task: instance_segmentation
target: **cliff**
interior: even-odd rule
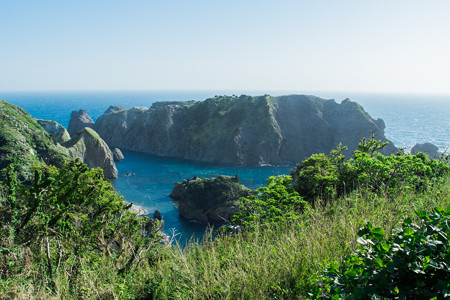
[[[14,161],[16,164],[16,172],[20,180],[29,181],[33,176],[32,164],[37,164],[43,161],[48,164],[58,166],[62,166],[66,160],[70,159],[66,149],[60,146],[55,139],[51,137],[37,121],[24,110],[7,102],[0,100],[0,179],[4,178],[4,169]]]
[[[370,137],[373,133],[378,140],[387,141],[384,135],[384,123],[381,119],[373,120],[360,105],[347,99],[339,104],[332,100],[325,100],[314,96],[296,95],[273,97],[267,95],[254,97],[243,95],[239,97],[233,96],[218,96],[202,101],[155,103],[151,108],[135,107],[128,110],[122,107],[112,107],[98,119],[93,127],[106,142],[111,147],[140,152],[159,156],[198,161],[217,163],[225,163],[241,165],[275,165],[298,162],[315,153],[328,153],[340,143],[348,147],[347,156],[356,149],[359,142],[363,137]],[[396,147],[391,143],[384,150],[384,154],[396,153]]]
[[[67,141],[70,140],[70,136],[67,130],[61,125],[55,121],[50,120],[46,120],[39,119],[35,120],[44,128],[44,130],[48,132],[58,143],[62,143]]]
[[[83,128],[85,129],[79,132],[70,140],[61,145],[67,148],[70,155],[74,158],[79,158],[87,165],[91,168],[99,167],[103,169],[105,177],[113,179],[118,177],[118,172],[115,165],[112,153],[108,146],[92,128]]]
[[[85,127],[91,128],[94,126],[94,122],[89,116],[85,110],[80,110],[78,111],[74,111],[71,113],[71,117],[69,122],[68,131],[71,136],[73,136],[84,129]]]

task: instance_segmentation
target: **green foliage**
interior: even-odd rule
[[[233,216],[232,222],[237,225],[241,225],[247,227],[272,223],[284,222],[298,219],[300,214],[305,210],[307,204],[298,194],[291,185],[292,180],[291,176],[283,176],[269,177],[266,185],[252,192],[250,196],[241,198],[239,202],[240,207],[240,211]]]
[[[295,171],[291,171],[291,175],[294,179],[294,186],[296,191],[309,202],[313,204],[317,197],[327,202],[334,198],[343,194],[346,190],[346,184],[347,178],[351,176],[354,172],[352,164],[345,160],[345,156],[341,153],[347,148],[339,145],[337,150],[332,150],[328,156],[321,154],[314,154],[300,164],[297,164]]]
[[[401,189],[411,189],[419,191],[425,191],[433,185],[441,183],[450,169],[449,164],[444,161],[429,159],[422,152],[415,155],[405,154],[400,150],[396,155],[386,156],[382,155],[377,152],[388,144],[375,140],[372,135],[372,139],[362,139],[352,159],[346,160],[342,153],[345,148],[339,147],[328,155],[320,154],[315,154],[296,166],[296,171],[291,171],[291,175],[294,179],[294,186],[297,192],[309,202],[313,203],[320,198],[324,203],[349,193],[359,187],[363,187],[368,192],[373,192],[388,196],[394,196]]]
[[[240,132],[244,125],[248,126],[252,126],[256,129],[263,130],[275,130],[270,120],[271,115],[269,103],[273,98],[269,96],[259,96],[255,97],[242,95],[240,96],[218,96],[199,102],[194,102],[190,106],[186,106],[180,117],[185,118],[183,123],[190,124],[185,129],[185,136],[189,138],[189,143],[199,151],[216,144],[226,141],[233,145],[233,140]],[[253,120],[245,125],[244,121],[249,118]]]
[[[220,175],[213,178],[195,178],[183,184],[186,186],[186,191],[184,196],[184,200],[190,207],[197,208],[206,208],[208,209],[215,206],[234,201],[245,195],[247,195],[248,191],[240,182],[238,177],[226,176]]]
[[[66,161],[70,160],[66,150],[58,144],[55,141],[37,122],[34,118],[30,116],[27,112],[20,108],[4,101],[0,100],[0,180],[5,177],[5,169],[15,160],[15,171],[20,181],[31,181],[34,175],[32,165],[38,163],[42,160],[46,163],[61,167]]]
[[[431,209],[450,206],[448,162],[428,159],[424,154],[407,155],[400,152],[396,155],[384,157],[376,152],[384,145],[372,139],[363,141],[351,160],[345,160],[341,147],[327,155],[321,154],[310,157],[290,176],[270,177],[266,185],[240,200],[241,211],[234,217],[233,222],[246,228],[233,235],[208,236],[202,243],[192,244],[185,248],[160,246],[160,222],[155,222],[146,235],[146,220],[128,212],[121,198],[103,178],[101,170],[90,170],[79,161],[68,163],[61,169],[46,165],[36,166],[32,185],[21,184],[13,163],[5,171],[5,178],[0,187],[0,298],[143,299],[299,299],[315,297],[348,298],[415,298],[446,297],[449,289],[449,223],[450,209]],[[193,180],[200,190],[191,197],[196,198],[205,192],[206,182]],[[220,191],[209,195],[213,198],[228,194],[217,181],[213,186]],[[313,204],[318,197],[323,202],[312,209],[304,199]]]
[[[425,211],[416,211],[417,215],[420,219],[420,224],[414,224],[410,217],[405,220],[401,228],[394,231],[392,237],[386,238],[383,229],[373,226],[369,222],[358,234],[358,241],[360,245],[354,255],[346,257],[340,268],[331,266],[326,277],[326,290],[332,298],[371,299],[387,298],[416,299],[444,298],[450,296],[450,247],[449,243],[450,227],[450,206],[445,209],[436,208],[430,215]]]
[[[87,259],[93,262],[101,261],[107,256],[112,261],[118,274],[125,274],[144,261],[150,263],[159,248],[161,224],[155,222],[150,228],[146,228],[147,218],[139,218],[128,211],[128,207],[113,189],[110,183],[104,180],[102,169],[90,169],[79,160],[66,163],[60,170],[53,166],[41,165],[35,166],[35,173],[33,185],[18,184],[13,164],[9,166],[6,179],[2,184],[2,191],[7,196],[0,199],[0,231],[4,237],[0,242],[0,250],[2,254],[0,261],[0,281],[11,281],[25,271],[30,272],[32,268],[36,268],[39,275],[34,280],[43,281],[50,290],[56,293],[54,277],[63,271],[69,279],[69,289],[76,290],[79,283],[78,279],[81,275],[81,262]]]

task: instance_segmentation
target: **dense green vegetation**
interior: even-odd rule
[[[231,142],[236,135],[240,133],[246,119],[251,117],[252,120],[251,125],[260,130],[273,129],[272,127],[269,102],[274,99],[267,95],[255,97],[243,95],[239,96],[216,96],[204,101],[194,102],[184,108],[183,117],[186,119],[184,123],[189,125],[184,129],[187,135],[192,137],[193,143],[196,147],[203,148],[208,147],[208,141],[219,139]]]
[[[297,166],[290,176],[270,177],[266,185],[240,200],[240,210],[231,221],[242,229],[239,233],[229,233],[224,230],[217,235],[212,232],[201,241],[184,248],[160,244],[160,224],[154,223],[151,234],[145,234],[147,220],[129,213],[123,201],[103,179],[101,171],[88,169],[78,161],[59,169],[45,165],[37,166],[32,186],[17,183],[13,165],[9,167],[1,188],[0,211],[1,239],[0,276],[0,294],[7,298],[21,298],[174,299],[205,299],[380,298],[445,298],[450,290],[449,243],[450,184],[448,158],[430,160],[423,154],[412,155],[401,153],[387,157],[376,152],[384,145],[372,139],[362,141],[351,159],[344,159],[341,147],[327,155],[321,154],[313,155]]]
[[[32,164],[38,163],[42,160],[48,164],[62,166],[65,161],[69,159],[67,151],[57,143],[55,139],[50,136],[35,119],[22,109],[4,101],[0,100],[0,179],[4,178],[5,174],[4,169],[14,161],[16,162],[16,169],[19,179],[27,180],[31,180],[33,176]]]
[[[86,280],[89,276],[89,284],[97,284],[97,269],[106,265],[113,270],[113,274],[105,273],[100,285],[108,285],[104,292],[112,295],[124,288],[110,275],[117,274],[128,274],[135,264],[150,264],[159,246],[161,225],[156,221],[151,226],[147,226],[148,218],[138,218],[127,210],[122,197],[115,192],[110,183],[104,181],[101,169],[90,170],[79,159],[65,164],[61,169],[43,164],[36,167],[33,185],[19,185],[13,164],[8,167],[6,178],[1,186],[2,198],[0,204],[0,252],[0,294],[9,297],[28,297],[32,295],[70,295],[75,298],[90,298],[92,294]],[[23,296],[19,293],[31,293]]]

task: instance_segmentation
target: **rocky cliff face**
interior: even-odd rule
[[[84,129],[85,127],[91,128],[94,126],[94,122],[89,116],[85,110],[80,110],[78,111],[73,111],[71,114],[70,123],[69,121],[68,131],[71,136],[73,136]]]
[[[118,177],[118,172],[114,162],[112,153],[108,146],[92,128],[86,128],[78,133],[70,140],[62,144],[63,146],[67,148],[70,155],[74,158],[79,158],[87,165],[91,168],[99,167],[103,169],[105,177],[113,179]]]
[[[36,121],[43,127],[45,131],[46,131],[52,136],[53,136],[58,143],[63,143],[69,140],[70,140],[70,136],[67,130],[61,125],[55,121],[37,119]]]
[[[252,97],[243,95],[239,97],[218,96],[201,102],[194,101],[183,103],[178,102],[156,103],[150,108],[136,107],[128,110],[122,107],[112,107],[96,121],[94,128],[109,146],[160,156],[207,162],[249,165],[273,165],[298,162],[315,153],[327,153],[341,143],[349,148],[346,155],[355,150],[360,140],[373,134],[382,141],[387,141],[384,135],[384,123],[381,119],[374,120],[357,104],[349,100],[345,100],[339,105],[333,100],[326,100],[312,96],[294,95],[277,97],[265,96]],[[384,150],[385,154],[395,153],[396,149],[391,142]]]

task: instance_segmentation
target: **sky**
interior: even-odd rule
[[[342,1],[264,0],[191,1],[154,0],[79,0],[75,1],[47,0],[1,0],[0,5],[0,91],[69,90],[277,90],[430,93],[450,94],[450,0],[417,1],[413,0]]]

